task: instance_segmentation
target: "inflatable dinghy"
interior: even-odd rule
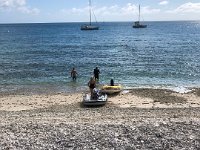
[[[120,85],[116,85],[112,86],[108,85],[104,85],[103,87],[102,85],[101,92],[104,93],[109,94],[113,94],[121,92],[122,88],[122,86]]]
[[[102,94],[98,92],[94,92],[93,95],[93,96],[92,98],[90,94],[85,94],[83,97],[83,105],[88,106],[96,106],[105,105],[107,101],[108,98],[106,94]]]

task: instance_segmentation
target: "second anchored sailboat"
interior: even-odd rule
[[[139,15],[138,22],[137,20],[133,26],[133,28],[146,28],[147,26],[148,25],[144,25],[140,23],[140,4],[139,7]]]
[[[92,25],[91,21],[92,17],[91,10],[92,12],[91,4],[91,0],[89,0],[89,9],[90,19],[90,23],[87,25],[83,25],[81,26],[81,30],[99,30],[99,27],[97,26]]]

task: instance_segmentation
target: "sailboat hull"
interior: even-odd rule
[[[92,23],[91,20],[91,16],[92,18],[91,14],[91,10],[92,12],[91,7],[91,0],[89,0],[89,11],[90,17],[90,21],[88,25],[83,25],[81,26],[81,30],[99,30],[99,27],[97,26],[95,26],[90,23]]]
[[[81,30],[99,30],[99,27],[97,26],[87,25],[83,25],[85,26],[81,26]]]
[[[148,26],[146,25],[133,25],[133,28],[146,28]]]
[[[134,23],[133,28],[146,28],[147,26],[148,25],[144,25],[140,23],[140,4],[139,6],[139,20],[135,22],[135,25]]]

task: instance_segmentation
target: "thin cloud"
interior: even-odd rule
[[[16,7],[25,6],[26,4],[26,0],[0,0],[0,7],[3,8],[12,8]]]
[[[78,14],[76,15],[85,14],[87,12],[88,14],[89,7],[84,7],[86,8],[78,8],[66,9],[62,9],[60,12],[64,14],[70,15],[71,14]]]
[[[27,6],[26,0],[0,0],[0,10],[5,11],[3,10],[8,11],[18,11],[22,13],[31,14],[39,14],[40,10],[36,8],[31,8]]]
[[[93,10],[95,10],[95,14],[99,16],[130,16],[134,14],[138,13],[138,6],[137,6],[133,4],[129,3],[124,6],[115,5],[109,6],[97,7],[93,7]],[[71,13],[79,15],[82,14],[88,14],[88,7],[84,7],[86,8],[80,8],[64,9],[60,11],[67,14],[71,14]],[[144,7],[141,7],[141,12],[144,14],[152,14],[160,12],[160,9],[152,9],[148,6]]]
[[[142,10],[140,11],[144,14],[156,14],[160,12],[160,9],[152,9],[148,6],[144,7],[141,9]]]
[[[36,8],[30,9],[32,8],[23,7],[19,7],[18,10],[23,13],[28,14],[32,14],[36,15],[39,14],[40,10]]]
[[[200,13],[200,3],[193,3],[189,2],[184,4],[183,4],[176,8],[177,9],[166,11],[169,13]]]
[[[166,5],[170,2],[166,1],[162,1],[158,4],[161,5]]]

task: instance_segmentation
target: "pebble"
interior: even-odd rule
[[[117,150],[140,149],[200,149],[200,116],[199,118],[200,109],[185,109],[179,110],[173,109],[167,110],[163,109],[143,109],[125,108],[125,109],[113,107],[113,108],[108,107],[92,108],[80,108],[75,105],[71,105],[69,106],[56,108],[17,112],[6,112],[0,111],[0,149],[18,149],[22,150],[31,149],[47,149],[51,150],[56,149],[113,149]],[[166,118],[173,118],[176,114],[176,121],[171,121]],[[195,120],[188,120],[195,116]]]

